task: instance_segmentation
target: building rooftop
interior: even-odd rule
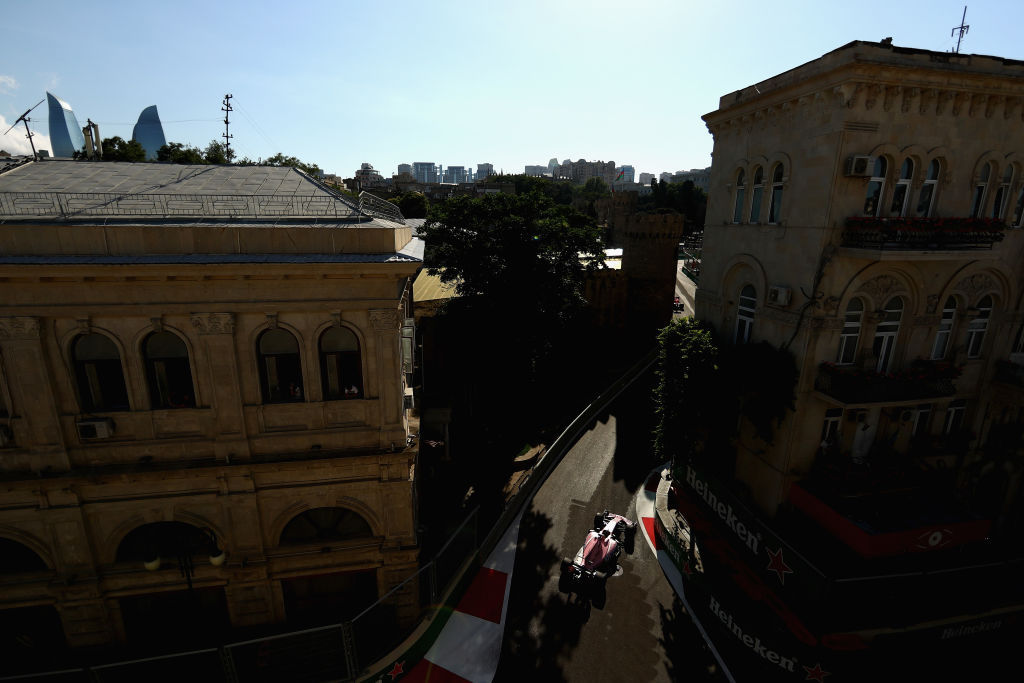
[[[218,218],[238,219],[327,218],[340,222],[370,222],[378,218],[394,223],[403,223],[402,216],[394,205],[370,198],[355,202],[292,167],[212,165],[183,165],[156,163],[96,162],[62,160],[26,163],[0,172],[0,221],[48,218],[69,221],[92,217],[130,217],[136,222],[185,217],[205,219]]]

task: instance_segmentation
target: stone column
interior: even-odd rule
[[[377,371],[372,381],[378,404],[378,423],[380,427],[380,448],[390,448],[393,442],[395,449],[404,449],[406,444],[406,432],[403,419],[403,379],[401,370],[400,323],[396,309],[376,309],[369,312],[374,334],[374,348]]]
[[[204,396],[209,396],[212,390],[212,404],[216,417],[216,438],[215,449],[218,459],[249,458],[249,452],[242,405],[241,390],[234,336],[235,318],[233,313],[198,313],[191,316],[192,324],[199,334],[205,358],[203,377],[206,381]]]
[[[53,384],[47,368],[46,357],[40,334],[40,319],[35,317],[0,317],[0,360],[13,405],[7,406],[10,414],[10,427],[16,447],[28,451],[29,465],[33,471],[40,471],[48,467],[58,471],[65,471],[70,468],[54,394]]]

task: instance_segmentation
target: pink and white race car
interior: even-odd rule
[[[596,585],[602,585],[606,579],[616,571],[618,558],[624,546],[628,554],[633,552],[636,529],[636,523],[623,516],[605,511],[594,516],[594,528],[588,532],[585,542],[571,562],[567,557],[562,559],[559,588],[563,592],[577,592]]]

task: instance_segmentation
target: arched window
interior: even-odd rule
[[[128,410],[129,406],[122,364],[117,348],[111,340],[102,334],[92,333],[78,336],[74,341],[72,347],[72,356],[82,409],[86,412]]]
[[[880,156],[876,158],[873,169],[873,174],[869,181],[866,194],[864,206],[864,215],[872,217],[880,215],[879,214],[884,188],[887,163],[884,157]]]
[[[981,169],[977,183],[973,194],[970,213],[970,217],[981,217],[987,193],[988,183],[993,171],[993,162],[987,162]]]
[[[940,169],[940,164],[937,159],[933,159],[929,165],[926,176],[921,188],[918,201],[915,212],[917,217],[930,217],[932,214]]]
[[[758,223],[760,219],[761,203],[764,187],[763,167],[757,166],[754,171],[752,187],[752,197],[748,223]]]
[[[323,507],[304,511],[289,521],[281,533],[280,545],[334,542],[373,536],[372,529],[367,521],[355,511],[339,507]]]
[[[218,565],[222,563],[225,557],[218,541],[212,531],[182,522],[170,521],[145,524],[134,529],[125,536],[118,546],[115,558],[117,562],[132,562],[145,563],[147,569],[158,569],[162,561],[178,562],[187,557],[189,561],[193,562],[203,556],[208,556],[211,564]]]
[[[1013,168],[1012,164],[1008,164],[1003,174],[1002,179],[998,188],[994,199],[991,217],[994,219],[1001,219],[1003,218],[1013,179]]]
[[[898,180],[894,189],[889,214],[895,216],[905,216],[906,214],[911,182],[913,176],[914,166],[913,162],[910,158],[906,158],[902,163]]]
[[[993,306],[993,301],[991,296],[986,295],[978,302],[977,307],[978,315],[972,319],[968,325],[967,340],[967,358],[976,358],[980,357],[987,329]]]
[[[876,328],[873,346],[873,352],[877,360],[876,371],[882,373],[888,372],[890,367],[895,343],[899,330],[902,313],[904,306],[902,298],[897,296],[892,298],[886,303],[882,313],[882,317]]]
[[[743,209],[745,198],[745,176],[744,172],[741,168],[737,174],[734,207],[733,223],[742,223]]]
[[[1011,223],[1012,226],[1020,227],[1024,227],[1024,182],[1022,184],[1018,194]]]
[[[0,537],[0,575],[44,570],[48,568],[42,558],[33,550],[19,542],[6,538]]]
[[[770,198],[768,223],[773,224],[778,224],[780,220],[781,203],[783,191],[783,186],[784,168],[783,164],[779,163],[773,169],[771,194]]]
[[[837,360],[837,364],[851,364],[855,362],[863,314],[863,303],[858,297],[850,301],[847,307],[841,334]]]
[[[188,353],[185,343],[173,333],[164,331],[151,334],[143,342],[143,351],[147,374],[152,409],[195,407],[194,391]]]
[[[951,336],[956,314],[956,308],[957,306],[955,297],[948,297],[944,305],[939,328],[936,334],[931,356],[932,360],[940,360],[945,358]]]
[[[739,344],[746,343],[750,338],[755,314],[756,302],[756,291],[752,285],[745,285],[740,293],[738,306],[736,327],[734,337],[734,343]]]
[[[259,336],[258,346],[263,403],[272,403],[302,401],[304,397],[299,346],[294,336],[283,328],[268,329]]]
[[[359,344],[355,335],[348,327],[330,327],[321,336],[319,346],[323,395],[325,400],[358,398],[363,395]]]

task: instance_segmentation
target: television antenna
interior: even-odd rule
[[[34,105],[17,118],[4,134],[5,135],[13,129],[20,122],[24,123],[26,131],[26,136],[28,139],[32,148],[33,160],[37,160],[37,155],[32,138],[34,135],[29,128],[29,123],[31,120],[27,115],[46,99],[44,99]]]
[[[967,7],[965,5],[961,24],[958,26],[953,28],[951,32],[951,37],[959,31],[958,39],[955,51],[955,53],[959,53],[961,39],[966,35],[969,30],[969,25],[965,25],[966,11]]]

